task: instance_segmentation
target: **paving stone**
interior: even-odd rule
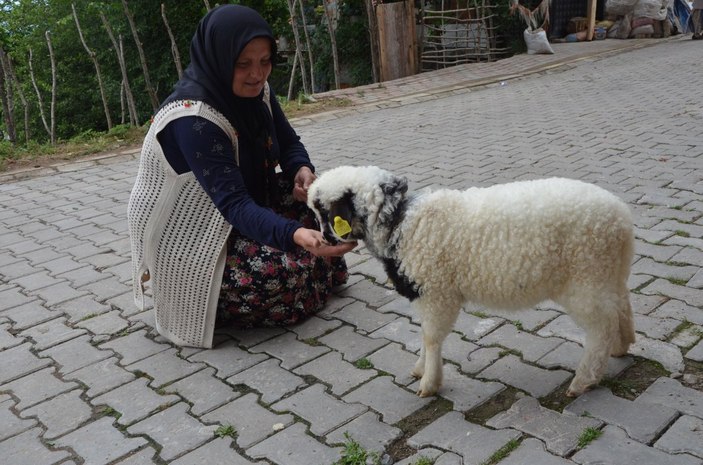
[[[85,285],[106,279],[105,273],[98,271],[92,266],[84,266],[80,268],[66,273],[55,276],[71,283],[73,287],[78,288]]]
[[[98,361],[107,359],[115,354],[110,350],[101,350],[91,345],[89,336],[82,336],[62,343],[40,352],[39,356],[50,357],[59,364],[59,372],[63,375],[92,364]]]
[[[111,309],[109,305],[102,304],[96,301],[94,296],[85,295],[62,303],[54,308],[68,315],[70,323],[82,322],[88,318],[109,312]]]
[[[367,357],[367,358],[373,365],[375,369],[388,373],[394,377],[394,383],[406,386],[415,381],[415,378],[410,374],[418,357],[417,355],[404,350],[400,344],[394,343],[390,343]]]
[[[88,387],[86,394],[89,398],[92,398],[105,393],[117,387],[127,383],[135,379],[134,375],[118,365],[116,357],[111,357],[74,371],[68,375],[64,376],[64,379],[74,379],[79,381]]]
[[[326,436],[326,443],[331,444],[344,444],[348,440],[347,436],[358,443],[366,450],[381,453],[395,440],[403,434],[402,430],[379,421],[378,417],[375,413],[367,412],[335,430]]]
[[[585,333],[568,315],[561,315],[541,329],[536,333],[542,337],[558,337],[575,342],[583,346],[585,342]]]
[[[104,314],[85,319],[77,323],[75,326],[86,329],[95,335],[111,335],[116,334],[128,328],[129,326],[129,322],[120,316],[120,311],[114,310]]]
[[[46,439],[51,440],[63,435],[77,428],[83,423],[89,420],[93,413],[89,405],[80,398],[81,390],[74,390],[59,395],[27,409],[23,410],[20,414],[23,418],[31,417],[35,417],[48,428],[43,437]]]
[[[157,455],[156,450],[151,447],[146,448],[134,453],[132,453],[115,463],[115,465],[155,465],[154,458]]]
[[[301,366],[294,370],[295,373],[302,375],[311,375],[330,386],[331,392],[336,395],[341,395],[347,392],[351,389],[366,381],[377,374],[376,370],[370,369],[359,369],[350,363],[343,360],[341,355],[337,352],[330,352]]]
[[[365,260],[357,263],[349,267],[350,272],[364,275],[372,278],[377,283],[383,285],[389,280],[382,263],[378,260],[373,259],[369,260]]]
[[[216,328],[215,334],[226,334],[234,338],[241,347],[248,349],[263,342],[274,338],[286,332],[285,329],[278,327],[266,327],[262,328],[241,329],[229,328]]]
[[[584,351],[583,347],[573,342],[567,341],[537,361],[538,365],[547,369],[562,368],[575,371],[583,355]],[[606,370],[604,377],[613,378],[620,374],[634,363],[633,357],[624,356],[622,357],[609,357]]]
[[[400,296],[398,296],[391,301],[378,308],[378,312],[385,313],[391,313],[407,317],[412,323],[420,324],[420,317],[419,313],[408,299]],[[354,304],[356,302],[351,300],[350,304]]]
[[[170,348],[171,346],[167,344],[159,344],[147,337],[146,331],[142,330],[133,332],[100,345],[101,349],[111,349],[121,356],[120,363],[124,366],[129,365]]]
[[[669,341],[671,343],[683,349],[693,348],[697,341],[701,340],[701,335],[703,335],[703,326],[697,325],[689,325],[676,333]],[[688,358],[688,354],[684,355]]]
[[[479,345],[486,346],[497,345],[520,352],[526,361],[534,362],[538,360],[546,354],[552,351],[564,342],[562,339],[551,337],[539,337],[523,331],[521,331],[511,324],[505,324],[478,341]]]
[[[661,340],[668,340],[671,335],[681,323],[681,321],[670,318],[659,318],[642,315],[636,315],[635,319],[635,328],[637,332],[643,333],[649,338]]]
[[[448,360],[460,365],[462,363],[467,360],[469,354],[480,348],[479,346],[471,342],[469,342],[463,339],[460,334],[453,332],[445,338],[442,348],[442,356],[444,360]]]
[[[513,355],[508,355],[503,357],[487,368],[478,374],[479,378],[494,379],[522,390],[537,398],[545,396],[556,389],[572,376],[571,373],[561,370],[546,370],[525,364],[517,357]]]
[[[133,381],[92,399],[91,404],[95,406],[107,405],[122,415],[116,421],[122,425],[128,425],[139,420],[146,418],[150,413],[177,402],[181,400],[177,395],[160,395],[151,389],[147,387],[148,380],[144,378],[138,378]]]
[[[653,446],[672,454],[691,454],[703,459],[703,419],[694,417],[688,415],[684,415],[675,422]]]
[[[634,402],[640,402],[652,404],[660,404],[677,410],[685,414],[703,418],[703,392],[684,386],[678,381],[670,378],[663,377],[658,379],[636,398]]]
[[[431,402],[432,398],[421,398],[405,389],[398,386],[393,383],[390,377],[386,376],[380,376],[361,386],[344,397],[344,401],[350,403],[358,402],[372,408],[377,412],[381,414],[383,423],[394,424]]]
[[[192,405],[190,410],[193,415],[199,416],[239,397],[241,393],[233,391],[231,387],[215,377],[215,370],[212,368],[206,368],[183,379],[167,386],[163,389],[168,393],[178,393]]]
[[[85,290],[96,296],[99,301],[104,301],[122,294],[131,290],[131,286],[127,286],[114,277],[109,277],[103,280],[89,283],[79,288],[81,290]]]
[[[354,362],[362,358],[388,343],[386,340],[370,338],[355,332],[350,326],[344,326],[319,339],[320,342],[342,353],[344,359],[350,362]]]
[[[465,360],[460,363],[461,369],[464,372],[472,374],[476,374],[492,364],[501,357],[504,350],[497,347],[490,347],[488,348],[480,348],[468,354]]]
[[[62,282],[63,280],[49,276],[49,271],[40,271],[34,273],[25,275],[11,280],[9,283],[21,286],[25,292],[29,292]]]
[[[10,409],[15,407],[15,402],[8,394],[0,394],[0,444],[4,440],[32,428],[38,423],[33,419],[22,419],[15,415]],[[0,387],[0,390],[5,390],[5,387]],[[0,449],[3,448],[1,444]]]
[[[499,462],[500,465],[573,465],[572,461],[553,455],[546,451],[543,443],[537,439],[529,438],[522,441],[519,447],[511,452],[507,457]]]
[[[230,341],[219,345],[210,350],[199,352],[189,357],[188,360],[192,362],[204,362],[217,370],[217,376],[224,379],[253,366],[268,358],[265,354],[251,354],[238,348],[234,342]],[[292,335],[293,339],[296,336]]]
[[[254,393],[249,393],[201,417],[202,422],[215,423],[226,426],[231,425],[236,429],[237,433],[236,441],[239,447],[246,449],[277,432],[275,427],[286,426],[293,424],[295,420],[291,414],[276,414],[258,405],[258,398]]]
[[[686,352],[685,357],[688,359],[700,362],[703,362],[703,339],[701,339],[696,345]]]
[[[372,338],[381,338],[400,343],[409,351],[415,353],[419,353],[422,342],[421,329],[419,325],[411,324],[406,318],[399,318],[368,335]]]
[[[512,322],[522,330],[531,331],[543,326],[548,322],[554,319],[563,313],[551,308],[546,308],[546,304],[542,304],[536,309],[508,310],[490,309],[486,309],[485,313],[491,316],[500,318]]]
[[[242,384],[247,386],[261,393],[261,402],[268,404],[278,401],[287,394],[307,384],[303,379],[280,367],[280,362],[276,359],[268,359],[227,379],[227,382],[233,385]]]
[[[159,387],[190,375],[206,367],[205,363],[194,363],[184,360],[177,356],[177,348],[171,348],[134,363],[126,366],[126,369],[133,372],[141,372],[145,373],[152,378],[150,385],[155,388]]]
[[[20,288],[16,286],[9,289],[4,290],[0,290],[0,311],[27,304],[36,300],[36,297],[26,296],[20,292]]]
[[[25,342],[26,341],[24,337],[17,337],[10,332],[11,326],[9,322],[3,324],[0,320],[0,350],[2,350],[17,346]]]
[[[627,353],[659,362],[668,371],[672,373],[681,373],[684,368],[683,357],[679,348],[673,344],[666,342],[648,338],[644,336],[640,335],[636,339],[634,345],[633,343]]]
[[[70,284],[66,282],[59,282],[59,283],[39,289],[30,293],[30,294],[38,297],[44,301],[45,304],[49,309],[61,303],[87,295],[88,293],[84,291],[79,291],[70,286]]]
[[[543,407],[539,404],[538,400],[532,397],[524,397],[513,404],[510,409],[487,420],[486,425],[497,429],[514,428],[545,442],[547,450],[559,456],[566,456],[577,448],[580,436],[586,428],[599,428],[604,424],[599,420],[592,418],[566,414],[561,414]]]
[[[147,444],[146,440],[140,437],[130,438],[125,437],[118,429],[112,426],[113,417],[103,417],[80,428],[56,441],[56,447],[70,447],[87,463],[96,464],[109,463],[134,451]],[[88,436],[91,441],[85,441]]]
[[[61,317],[37,325],[29,328],[21,332],[20,336],[29,337],[34,341],[34,349],[39,351],[47,349],[71,340],[86,334],[86,330],[73,328],[67,325],[67,318]]]
[[[32,343],[26,343],[0,352],[0,365],[3,367],[0,371],[0,384],[9,382],[45,367],[53,362],[47,358],[39,358],[30,351],[32,347]]]
[[[77,383],[64,381],[55,376],[55,368],[49,367],[30,374],[6,384],[0,385],[0,391],[11,391],[19,400],[17,406],[17,410],[23,410],[60,394],[80,387]]]
[[[341,456],[341,448],[331,448],[319,442],[307,434],[304,425],[298,423],[283,430],[246,451],[247,455],[257,459],[267,459],[277,465],[297,465],[328,464],[335,463]]]
[[[168,462],[181,455],[198,447],[212,439],[216,426],[207,426],[187,414],[188,405],[181,402],[126,428],[131,435],[146,434],[162,447],[158,455],[164,460]]]
[[[39,300],[35,300],[26,304],[0,312],[0,315],[8,318],[13,321],[13,330],[20,331],[45,322],[60,317],[60,313],[46,309]]]
[[[293,412],[310,423],[310,430],[314,435],[322,436],[341,425],[358,416],[367,410],[365,406],[357,403],[353,400],[346,399],[342,402],[326,393],[323,385],[315,384],[292,395],[272,405],[272,409],[281,412],[289,411]]]
[[[465,311],[461,311],[454,326],[454,330],[464,335],[465,338],[471,341],[475,342],[488,334],[503,324],[504,320],[500,318],[484,318],[473,315]]]
[[[34,428],[20,434],[0,442],[0,455],[4,463],[15,465],[53,465],[61,462],[71,455],[68,451],[62,450],[51,451],[41,443],[40,438],[42,432],[42,428]]]
[[[312,346],[304,343],[297,340],[295,333],[286,333],[254,346],[250,350],[255,353],[259,353],[264,352],[281,360],[281,367],[287,369],[292,369],[305,363],[329,351],[329,348],[320,346]]]
[[[656,309],[669,300],[666,296],[637,294],[630,293],[631,306],[635,315],[649,315]]]
[[[394,320],[397,316],[368,308],[363,302],[356,302],[345,307],[334,313],[334,318],[341,320],[354,326],[356,330],[368,334],[380,328]]]
[[[380,307],[394,299],[397,295],[395,291],[373,283],[368,280],[362,280],[349,286],[340,292],[339,295],[343,297],[349,297],[364,302],[370,306],[376,308]]]
[[[336,320],[327,320],[314,316],[301,323],[288,328],[297,335],[298,339],[303,340],[317,338],[331,332],[342,324]]]
[[[227,438],[218,438],[202,446],[172,462],[171,465],[198,465],[209,464],[246,465],[254,464],[242,456],[230,447],[231,439]]]
[[[702,461],[692,456],[683,454],[679,455],[671,455],[652,447],[647,446],[627,437],[626,432],[616,426],[608,425],[602,430],[603,434],[597,439],[575,454],[571,459],[580,465],[599,465],[603,464],[632,465],[652,464],[661,465],[700,465]]]
[[[443,381],[438,394],[445,399],[452,401],[454,410],[463,411],[467,411],[484,404],[497,394],[504,390],[505,386],[499,383],[476,380],[459,372],[455,366],[447,364],[443,368]],[[409,388],[416,390],[419,388],[419,380]]]
[[[435,447],[454,452],[462,456],[464,465],[479,465],[484,463],[496,452],[512,440],[520,438],[520,433],[509,429],[496,431],[466,421],[460,412],[449,412],[433,422],[408,439],[408,445],[418,448],[429,447]]]
[[[429,460],[434,465],[441,464],[440,457],[444,455],[451,456],[456,459],[453,463],[449,458],[444,460],[445,465],[462,465],[462,460],[460,456],[450,453],[445,453],[441,450],[429,447],[427,447],[420,450],[416,453],[396,463],[395,465],[417,465],[422,460]]]
[[[688,321],[695,324],[703,325],[703,312],[701,312],[699,308],[687,305],[683,302],[674,299],[670,299],[664,303],[651,314],[651,316],[664,318],[667,317],[683,321]]]
[[[655,294],[659,294],[668,296],[674,299],[680,300],[691,306],[698,307],[703,307],[703,296],[700,290],[674,284],[667,280],[663,279],[658,279],[639,291],[649,295]]]

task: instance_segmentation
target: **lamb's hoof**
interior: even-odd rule
[[[421,371],[417,369],[413,369],[411,372],[411,376],[418,379],[423,378],[421,377],[425,374],[421,372]]]
[[[419,387],[416,394],[420,397],[427,397],[434,396],[437,392],[439,388],[439,384],[435,383],[427,382],[423,378],[420,382]]]
[[[572,398],[578,397],[591,389],[593,385],[587,385],[579,387],[576,387],[572,385],[567,389],[566,395],[567,397]]]

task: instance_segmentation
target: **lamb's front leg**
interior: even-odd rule
[[[452,329],[457,316],[459,308],[449,310],[445,307],[434,308],[430,306],[422,309],[423,313],[422,331],[423,343],[420,357],[412,373],[415,376],[421,376],[420,384],[417,393],[421,398],[435,395],[442,382],[442,358],[441,354],[443,341]]]

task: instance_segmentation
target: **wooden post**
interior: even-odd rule
[[[397,2],[378,4],[376,10],[378,27],[380,74],[380,81],[387,81],[415,74],[417,70],[417,52],[415,26],[414,4],[413,0],[405,0]]]
[[[592,41],[594,37],[595,26],[596,12],[597,4],[597,0],[588,0],[587,13],[587,34],[586,41]]]

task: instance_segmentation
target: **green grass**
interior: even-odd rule
[[[348,432],[344,432],[344,436],[346,440],[341,458],[332,465],[366,465],[370,463],[375,465],[380,463],[379,457],[377,453],[367,451],[356,441],[352,438]]]
[[[480,465],[494,465],[496,464],[505,458],[514,450],[519,446],[519,441],[515,439],[511,439],[507,444],[497,451],[486,461]]]
[[[581,449],[585,447],[593,441],[600,437],[602,435],[602,431],[596,428],[592,427],[587,427],[581,434],[578,440],[578,448]]]
[[[366,358],[361,358],[354,363],[354,366],[360,369],[370,369],[374,367],[373,363]]]
[[[236,440],[237,434],[236,429],[231,425],[220,425],[214,433],[216,437],[220,438],[229,437]]]

